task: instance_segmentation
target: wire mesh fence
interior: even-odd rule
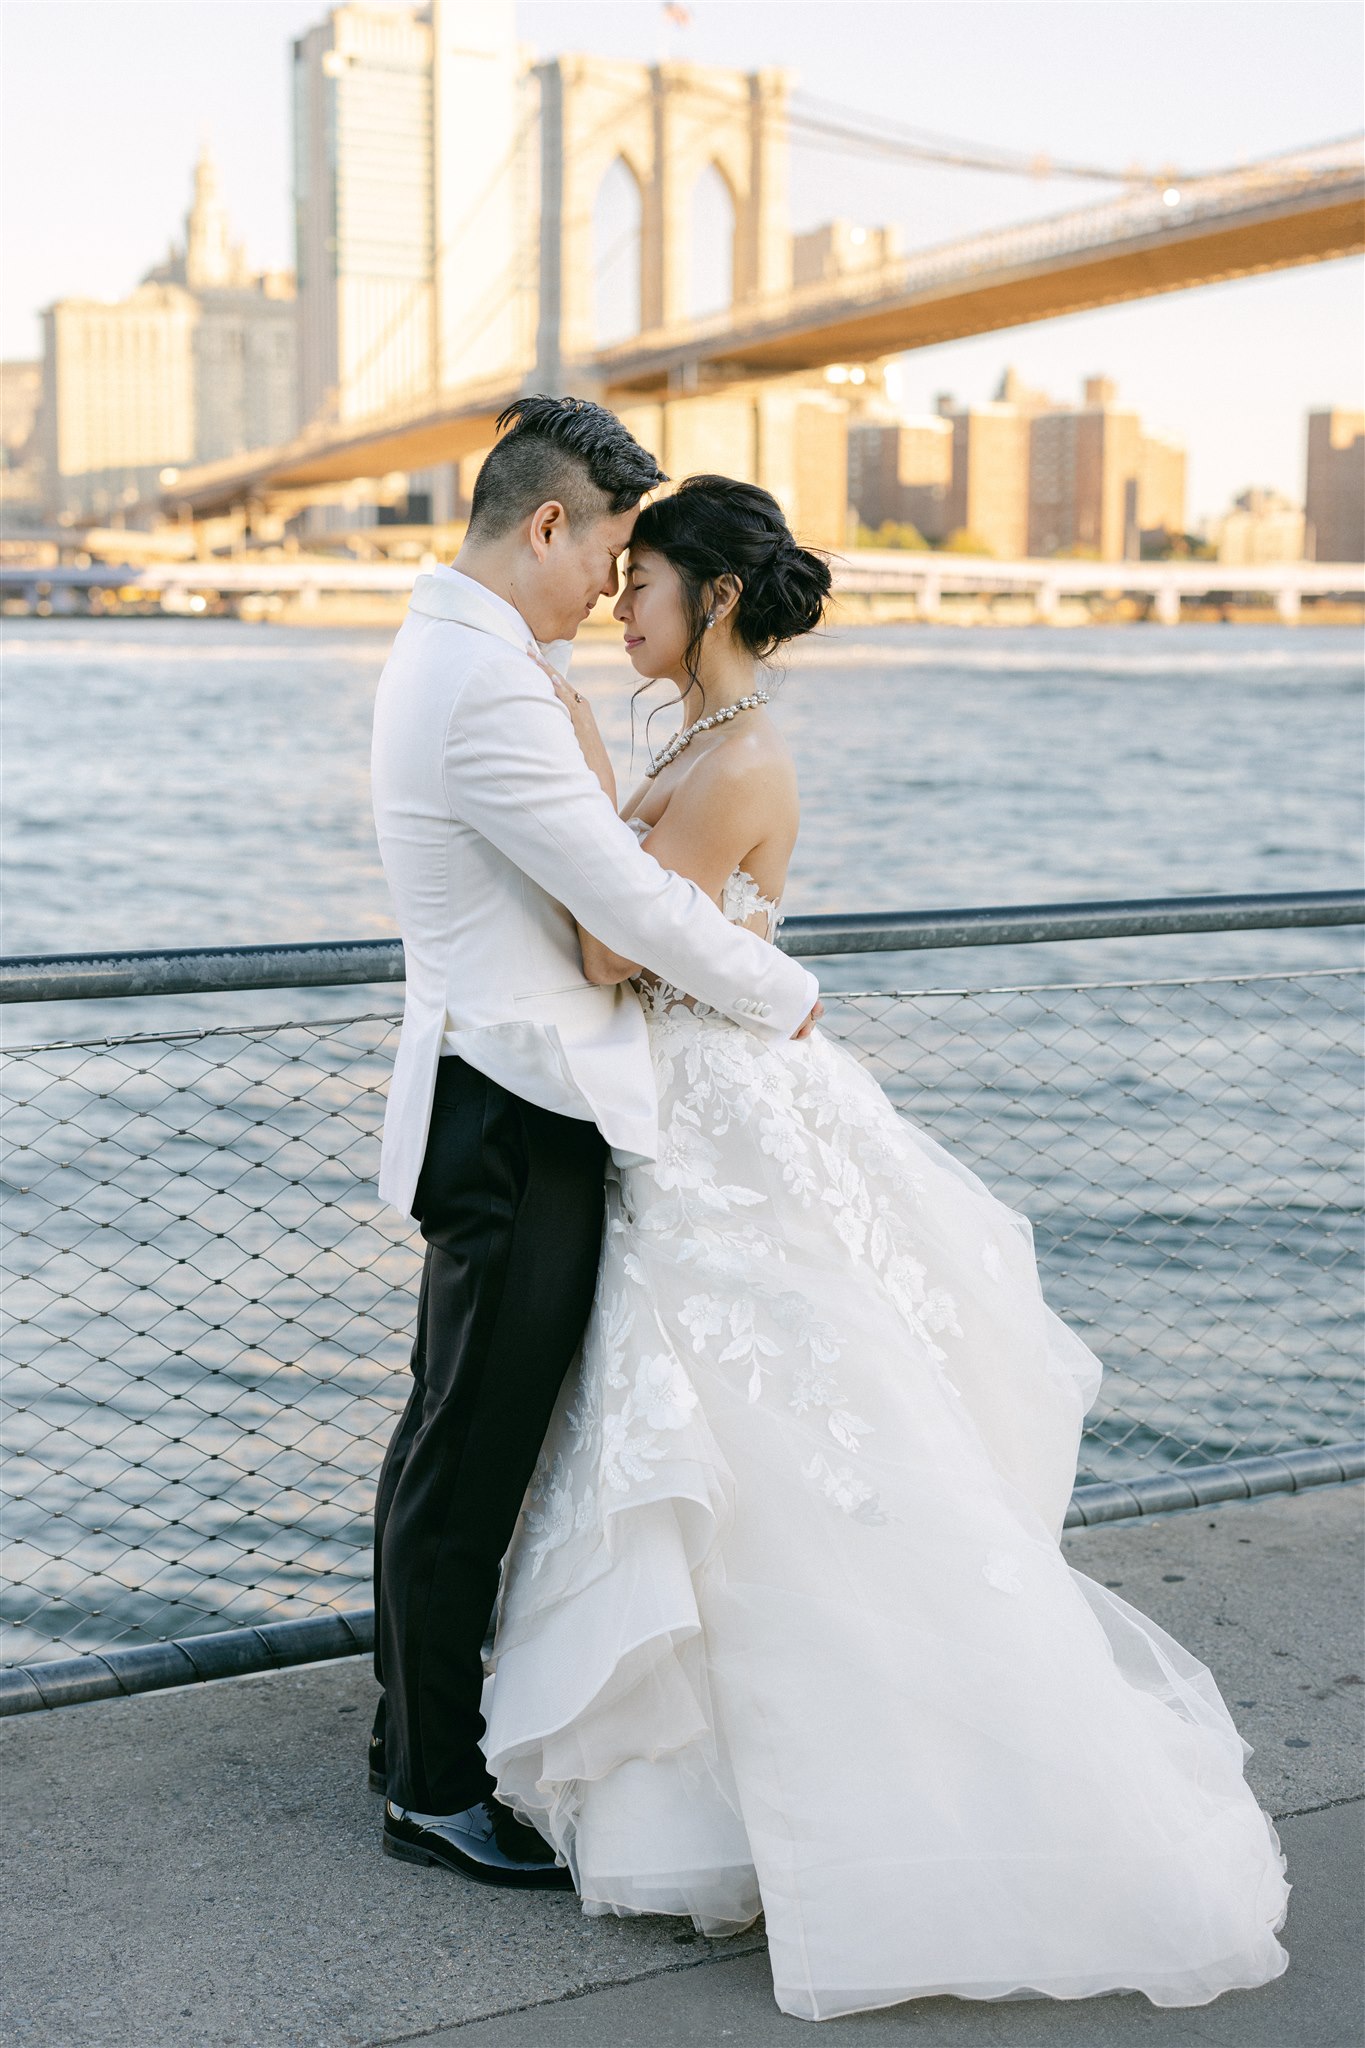
[[[421,1244],[416,1229],[380,1206],[375,1190],[380,1129],[398,1019],[397,1007],[327,1019],[11,1048],[4,1061],[8,1124],[5,1387],[8,1458],[4,1663],[367,1605],[372,1491],[388,1435],[403,1402]],[[1359,973],[1329,971],[1180,981],[829,995],[823,1026],[852,1045],[895,1102],[1032,1220],[1046,1294],[1108,1367],[1082,1446],[1080,1482],[1344,1440],[1359,1431]]]

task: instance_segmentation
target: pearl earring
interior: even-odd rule
[[[713,611],[707,614],[705,624],[707,630],[711,629],[715,623],[715,615]]]

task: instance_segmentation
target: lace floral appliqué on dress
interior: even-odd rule
[[[566,1855],[587,1912],[676,1914],[711,1935],[738,1931],[764,1911],[777,2002],[807,2019],[945,1993],[985,1999],[1140,1990],[1160,2005],[1196,2004],[1279,1976],[1288,1887],[1277,1835],[1243,1779],[1246,1750],[1209,1671],[1152,1621],[1068,1564],[1059,1546],[1084,1416],[1099,1389],[1101,1364],[1043,1301],[1029,1224],[889,1101],[852,1055],[823,1033],[777,1043],[645,976],[640,979],[661,1110],[656,1160],[607,1172],[605,1240],[592,1317],[553,1418],[503,1574],[484,1744],[501,1793]],[[726,917],[777,931],[778,907],[739,869],[722,893]]]

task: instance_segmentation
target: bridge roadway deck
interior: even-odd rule
[[[377,1801],[366,1789],[362,1747],[374,1688],[365,1663],[357,1660],[30,1716],[0,1724],[0,1759],[10,1812],[4,1868],[5,1982],[0,1994],[0,2036],[15,2048],[372,2048],[418,2041],[470,2048],[668,2048],[730,2041],[743,2048],[812,2040],[809,2027],[776,2011],[760,1934],[709,1943],[665,1920],[588,1920],[565,1895],[500,1893],[381,1858]],[[1209,1664],[1254,1752],[1248,1779],[1279,1827],[1294,1887],[1285,1937],[1291,1967],[1275,1984],[1191,2010],[1159,2011],[1141,1996],[996,2005],[937,1998],[832,2023],[829,2038],[870,2048],[951,2043],[956,2048],[1160,2048],[1219,2042],[1242,2048],[1355,2048],[1361,2038],[1361,1487],[1356,1485],[1073,1532],[1063,1542],[1076,1568],[1112,1583]]]
[[[1365,191],[1355,139],[1263,160],[1231,173],[1195,178],[1164,196],[1156,189],[901,257],[881,271],[850,274],[836,284],[783,293],[774,303],[744,303],[713,319],[635,336],[578,362],[549,361],[441,394],[421,396],[383,417],[306,431],[290,445],[183,470],[165,499],[204,514],[366,476],[420,470],[488,447],[500,409],[525,388],[575,391],[616,405],[739,386],[756,379],[819,369],[835,361],[868,362],[894,353],[1136,299],[1354,254],[1365,240]]]

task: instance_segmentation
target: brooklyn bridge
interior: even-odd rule
[[[293,441],[168,475],[164,508],[183,517],[292,511],[357,479],[421,473],[487,448],[501,407],[528,389],[597,396],[622,413],[675,474],[707,464],[708,445],[747,448],[754,477],[790,497],[792,406],[814,385],[859,384],[897,353],[1091,309],[1350,255],[1365,248],[1365,170],[1357,137],[1213,172],[1136,174],[1035,160],[1027,169],[1118,186],[1096,203],[922,249],[902,250],[894,230],[841,224],[794,238],[787,219],[791,151],[807,147],[891,161],[944,160],[991,172],[1020,171],[1003,151],[937,144],[881,121],[792,94],[785,74],[561,56],[491,90],[460,53],[433,56],[433,202],[429,252],[396,263],[363,256],[341,277],[348,242],[341,183],[300,222],[301,344],[313,357],[314,416]],[[725,209],[726,303],[699,319],[685,305],[697,179],[714,181]],[[601,334],[601,196],[613,179],[626,193],[629,316],[614,339]],[[329,48],[313,66],[313,89],[343,109],[349,67]],[[328,279],[328,320],[310,322],[310,251]],[[294,54],[306,87],[311,53],[303,43]],[[306,91],[301,145],[308,154]]]

